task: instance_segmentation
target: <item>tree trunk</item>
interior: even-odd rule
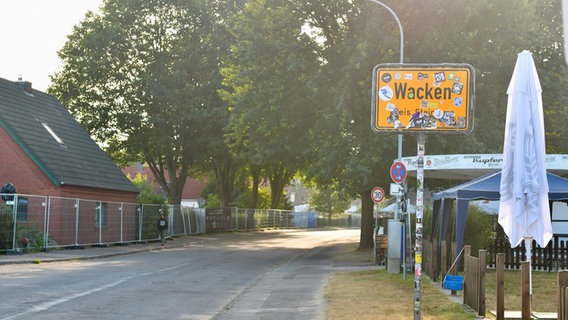
[[[260,184],[261,166],[251,165],[249,170],[250,170],[251,179],[252,179],[251,201],[250,206],[251,204],[251,208],[257,208],[258,202],[259,188]]]
[[[179,169],[174,165],[166,166],[163,161],[160,160],[156,161],[148,156],[146,156],[146,162],[156,180],[164,192],[170,204],[176,205],[180,205],[181,203],[183,191],[187,177],[187,168],[183,167]]]
[[[371,197],[372,188],[361,191],[360,195],[362,203],[361,214],[361,228],[359,249],[369,249],[374,247],[373,238],[374,221],[373,216],[374,203]]]
[[[294,170],[292,170],[281,163],[277,163],[279,164],[274,165],[267,169],[267,173],[269,178],[271,191],[271,209],[277,209],[283,192],[284,187],[289,183],[293,175]]]
[[[214,168],[219,188],[219,192],[220,204],[221,207],[230,207],[231,198],[231,194],[234,188],[234,184],[236,172],[234,161],[225,159],[214,162]]]

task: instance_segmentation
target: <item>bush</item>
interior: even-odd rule
[[[494,241],[496,233],[494,229],[495,223],[495,216],[491,214],[488,214],[474,206],[470,205],[468,211],[463,245],[470,245],[472,249],[471,252],[475,257],[480,249],[487,249]]]
[[[13,213],[11,207],[6,206],[4,205],[0,205],[0,250],[7,250],[12,249],[12,245],[14,228]]]
[[[493,242],[496,234],[494,229],[495,223],[495,216],[487,213],[472,205],[469,205],[464,236],[463,245],[470,245],[472,249],[472,254],[477,255],[478,250],[483,249],[487,249]],[[433,231],[431,230],[432,220],[433,216],[431,206],[425,206],[423,223],[424,227],[424,235],[425,239],[429,239]],[[455,207],[448,223],[447,241],[454,242],[455,236]],[[437,237],[438,230],[435,230],[436,234],[433,236]]]
[[[45,248],[45,244],[44,233],[34,228],[31,228],[25,225],[17,225],[17,241],[21,241],[20,242],[15,245],[18,246],[25,247],[25,245],[21,242],[22,239],[27,238],[29,242],[27,248],[32,252],[38,252]]]

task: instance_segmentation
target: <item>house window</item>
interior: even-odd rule
[[[18,197],[17,200],[17,209],[16,207],[17,215],[17,222],[26,222],[28,219],[28,199],[24,197]]]
[[[97,204],[95,216],[95,223],[96,227],[101,228],[107,225],[107,203],[103,202],[98,202]]]

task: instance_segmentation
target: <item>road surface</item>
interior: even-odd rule
[[[162,250],[90,260],[83,260],[34,264],[0,265],[0,319],[184,319],[242,320],[257,319],[324,319],[325,304],[323,291],[330,273],[341,269],[332,260],[335,244],[359,241],[359,230],[346,230],[314,231],[276,231],[214,234],[175,240],[167,243]]]

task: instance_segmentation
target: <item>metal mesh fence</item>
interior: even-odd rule
[[[231,208],[231,230],[247,230],[271,228],[315,228],[334,227],[343,228],[360,227],[361,223],[361,218],[360,214],[351,214],[335,215],[331,217],[317,212],[299,212],[283,210],[265,209],[253,209]]]
[[[159,240],[159,235],[156,224],[162,213],[169,218],[167,236],[192,235],[218,231],[254,230],[272,228],[287,228],[360,227],[360,215],[345,215],[329,218],[317,212],[298,212],[282,210],[261,209],[225,208],[211,209],[184,207],[177,205],[157,205],[99,201],[82,199],[18,194],[0,195],[4,201],[0,206],[0,252],[20,252],[45,250],[55,248],[119,244]]]

